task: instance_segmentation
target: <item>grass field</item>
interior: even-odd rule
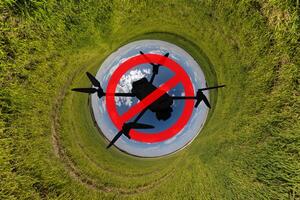
[[[270,0],[182,1],[87,1],[5,0],[0,2],[0,120],[0,199],[244,199],[300,199],[300,66],[300,13],[299,0]],[[119,47],[128,42],[145,38],[163,39],[183,47],[203,66],[209,84],[224,83],[227,87],[213,93],[213,108],[204,129],[189,147],[171,156],[155,159],[141,159],[124,154],[113,148],[107,151],[106,142],[93,123],[88,104],[88,96],[70,92],[73,86],[90,86],[83,72],[88,71],[95,73],[103,60]]]

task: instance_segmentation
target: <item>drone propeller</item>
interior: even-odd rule
[[[100,88],[101,88],[100,82],[91,74],[88,72],[86,72],[86,74],[90,80],[93,85],[94,86]]]
[[[146,124],[138,123],[134,122],[130,122],[128,123],[124,123],[122,127],[122,128],[113,139],[106,148],[108,148],[112,146],[119,138],[123,134],[130,139],[129,133],[131,129],[149,129],[154,128],[154,126]]]
[[[203,100],[207,107],[211,108],[210,104],[208,100],[201,90],[200,88],[197,92],[196,97],[197,100],[195,106],[197,108],[202,100]]]
[[[149,58],[146,56],[145,55],[142,51],[139,51],[141,55],[143,55],[150,64],[154,67],[155,65],[156,64],[152,63],[151,59],[150,61]]]
[[[153,67],[153,72],[154,74],[158,74],[159,65],[160,66],[162,65],[160,64],[154,64],[150,59],[149,60],[147,56],[145,56],[145,54],[141,51],[140,50],[140,54],[144,56],[147,60]],[[169,55],[169,53],[164,54],[164,57],[168,57]],[[158,63],[162,63],[164,61],[162,60]]]
[[[197,108],[202,100],[203,100],[207,107],[211,108],[210,104],[207,98],[202,91],[207,90],[214,89],[218,88],[225,87],[225,85],[221,85],[219,86],[209,87],[200,89],[197,91],[196,98],[197,100],[195,106]]]
[[[80,92],[84,93],[88,93],[91,94],[97,92],[97,89],[95,88],[73,88],[72,91]]]
[[[153,66],[153,72],[154,74],[158,74],[159,65],[160,66],[162,65],[160,64],[156,64],[158,65]],[[169,55],[169,53],[167,53],[163,56],[166,57],[170,56]],[[160,62],[158,63],[163,63],[164,59],[160,60]]]
[[[93,94],[93,93],[97,92],[98,97],[100,98],[104,96],[105,94],[102,89],[100,83],[93,75],[88,72],[86,72],[86,74],[94,87],[97,87],[95,88],[73,88],[72,91],[80,92],[85,93]]]

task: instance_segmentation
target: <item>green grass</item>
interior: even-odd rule
[[[300,34],[299,1],[286,0],[260,1],[251,0],[237,1],[99,1],[26,1],[5,0],[0,2],[0,100],[0,199],[203,199],[300,199],[300,101],[299,96]],[[104,148],[107,143],[93,124],[89,109],[87,96],[70,92],[70,88],[77,86],[89,86],[88,80],[83,73],[88,70],[95,73],[103,60],[112,52],[127,42],[147,38],[161,39],[174,43],[188,51],[203,67],[209,84],[223,83],[228,86],[212,94],[213,108],[204,129],[194,142],[185,149],[171,156],[157,159],[141,159],[124,154],[113,148],[108,151]],[[58,141],[53,139],[53,134],[57,136]]]

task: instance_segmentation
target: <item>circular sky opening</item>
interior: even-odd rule
[[[192,83],[194,92],[198,89],[206,87],[206,82],[204,74],[199,65],[185,50],[171,43],[159,40],[139,40],[123,46],[109,56],[101,65],[95,77],[100,81],[101,85],[105,91],[112,75],[119,66],[127,60],[135,56],[139,56],[141,51],[147,54],[155,54],[164,55],[169,52],[169,58],[181,66],[188,75]],[[202,101],[199,106],[193,110],[192,114],[187,123],[176,135],[164,141],[151,143],[147,142],[140,142],[135,140],[129,139],[123,134],[114,144],[118,149],[131,155],[142,157],[157,157],[171,154],[185,147],[195,139],[202,129],[208,114],[208,109]],[[97,94],[91,94],[91,105],[95,121],[106,139],[111,141],[120,130],[114,124],[108,113],[106,105],[106,98],[99,99]],[[165,121],[157,119],[155,114],[148,109],[138,122],[153,125],[154,129],[140,130],[144,133],[154,134],[163,131],[167,129],[176,123],[182,114],[185,105],[185,101],[195,101],[193,100],[174,100],[172,106],[173,111],[170,118]],[[121,78],[117,85],[116,92],[121,93],[130,93],[132,88],[132,83],[143,78],[150,80],[152,73],[152,64],[143,64],[135,66],[127,71]],[[117,112],[121,115],[128,111],[132,106],[136,105],[139,101],[136,97],[115,97]],[[171,78],[175,74],[170,69],[163,65],[159,67],[159,71],[154,80],[152,85],[158,87]],[[171,96],[185,96],[183,84],[179,83],[167,92]],[[207,90],[203,92],[209,100],[209,92]],[[134,121],[133,117],[129,122]]]

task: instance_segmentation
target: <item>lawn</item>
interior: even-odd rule
[[[300,13],[299,1],[285,0],[260,1],[256,0],[194,1],[74,1],[39,0],[29,1],[4,0],[0,2],[0,154],[0,199],[271,199],[300,199],[300,71]],[[171,156],[154,159],[145,159],[129,156],[113,148],[105,150],[107,143],[94,124],[91,116],[88,96],[70,92],[71,87],[90,86],[84,72],[96,72],[104,59],[122,45],[140,39],[161,39],[180,46],[190,53],[203,68],[209,85],[224,83],[227,87],[212,93],[212,106],[207,123],[199,136],[185,149]]]

